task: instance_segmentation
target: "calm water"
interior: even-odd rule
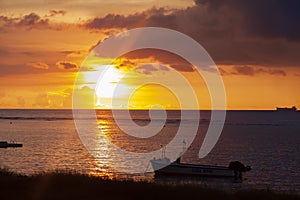
[[[222,185],[226,187],[267,188],[278,190],[285,190],[300,191],[300,113],[278,113],[274,111],[228,111],[224,129],[218,143],[210,154],[203,159],[198,159],[198,152],[202,142],[201,138],[205,132],[209,123],[210,111],[201,111],[201,117],[198,135],[189,149],[184,155],[182,162],[223,165],[227,166],[230,161],[237,160],[251,166],[253,170],[245,174],[246,180],[241,184],[211,180],[197,180],[201,183]],[[139,174],[126,174],[112,170],[110,165],[113,161],[113,152],[107,153],[107,149],[98,149],[99,155],[96,159],[87,151],[78,136],[70,110],[0,110],[0,140],[15,140],[24,144],[24,148],[8,149],[0,149],[0,166],[9,168],[13,171],[28,174],[32,174],[44,171],[50,171],[58,169],[69,170],[74,170],[85,173],[126,178],[140,179],[154,181],[153,173]],[[122,148],[133,151],[141,152],[159,148],[159,146],[167,143],[172,135],[164,137],[162,133],[172,133],[176,132],[180,123],[180,111],[168,111],[168,118],[167,123],[161,133],[160,141],[153,139],[146,144],[145,141],[136,141],[126,137],[116,125],[110,111],[98,111],[98,122],[93,131],[97,134],[100,130],[107,135],[115,143]],[[135,111],[131,113],[135,122],[140,125],[147,125],[149,121],[148,111]],[[198,123],[193,120],[192,110],[190,123]],[[89,118],[83,119],[89,122]],[[123,119],[125,124],[127,119]]]

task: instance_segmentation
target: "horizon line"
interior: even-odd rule
[[[220,109],[213,109],[215,110],[209,109],[168,109],[145,109],[147,108],[139,109],[121,109],[123,108],[117,109],[110,109],[106,108],[104,109],[100,108],[94,109],[90,108],[88,109],[84,108],[80,109],[64,108],[0,108],[0,110],[71,110],[95,110],[99,111],[104,110],[102,111],[118,110],[122,111],[123,110],[142,111],[153,110],[158,110],[177,111],[181,110],[194,111],[276,111],[276,107],[272,109],[267,108],[261,109],[252,109],[248,108],[236,109],[228,109],[224,110]]]

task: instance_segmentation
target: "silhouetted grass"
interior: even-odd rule
[[[193,185],[164,185],[145,182],[141,182],[112,180],[85,175],[74,172],[52,172],[44,173],[32,176],[25,176],[13,173],[8,170],[0,169],[0,199],[73,199],[139,199],[143,200],[170,199],[179,199],[184,200],[195,199],[238,200],[236,199],[249,200],[267,199],[278,200],[288,200],[299,199],[299,195],[293,194],[280,193],[268,190],[240,190],[235,192],[231,192]]]

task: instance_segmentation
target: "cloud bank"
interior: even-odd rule
[[[263,1],[257,0],[246,1],[236,0],[196,0],[195,5],[186,9],[179,9],[153,8],[140,13],[136,13],[129,15],[110,14],[103,17],[97,17],[86,22],[84,25],[85,29],[103,31],[109,29],[128,29],[140,27],[151,26],[170,28],[185,33],[203,45],[208,52],[218,64],[258,65],[273,66],[299,66],[300,58],[297,53],[300,52],[300,13],[300,1],[296,0],[267,0]]]

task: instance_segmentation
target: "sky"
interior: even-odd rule
[[[95,91],[97,87],[92,77],[105,68],[98,63],[99,59],[86,60],[87,56],[95,53],[94,47],[114,35],[127,30],[144,27],[162,27],[178,31],[187,35],[203,46],[214,61],[222,77],[226,93],[227,109],[234,110],[248,109],[261,110],[295,105],[300,108],[300,12],[300,2],[296,0],[253,0],[249,1],[233,0],[174,0],[170,1],[152,0],[124,0],[120,1],[88,0],[25,0],[21,1],[0,0],[0,108],[33,108],[42,109],[46,108],[65,109],[72,108],[72,95],[75,88],[87,97],[84,103],[87,107],[110,108],[112,97],[123,109],[125,103],[129,101],[129,107],[135,109],[148,109],[159,104],[168,109],[178,109],[183,104],[188,104],[188,99],[183,103],[176,98],[176,94],[168,89],[157,84],[150,84],[139,87],[141,80],[152,78],[158,82],[164,80],[179,90],[185,90],[182,84],[177,83],[173,69],[180,73],[192,86],[199,101],[199,107],[184,105],[186,109],[211,109],[210,94],[203,79],[186,60],[174,54],[151,49],[130,52],[115,60],[111,60],[100,91]],[[113,90],[118,83],[122,88],[121,93],[113,97]],[[124,99],[130,88],[137,88],[129,99]],[[76,79],[81,85],[75,85]],[[121,79],[125,74],[127,79]]]

